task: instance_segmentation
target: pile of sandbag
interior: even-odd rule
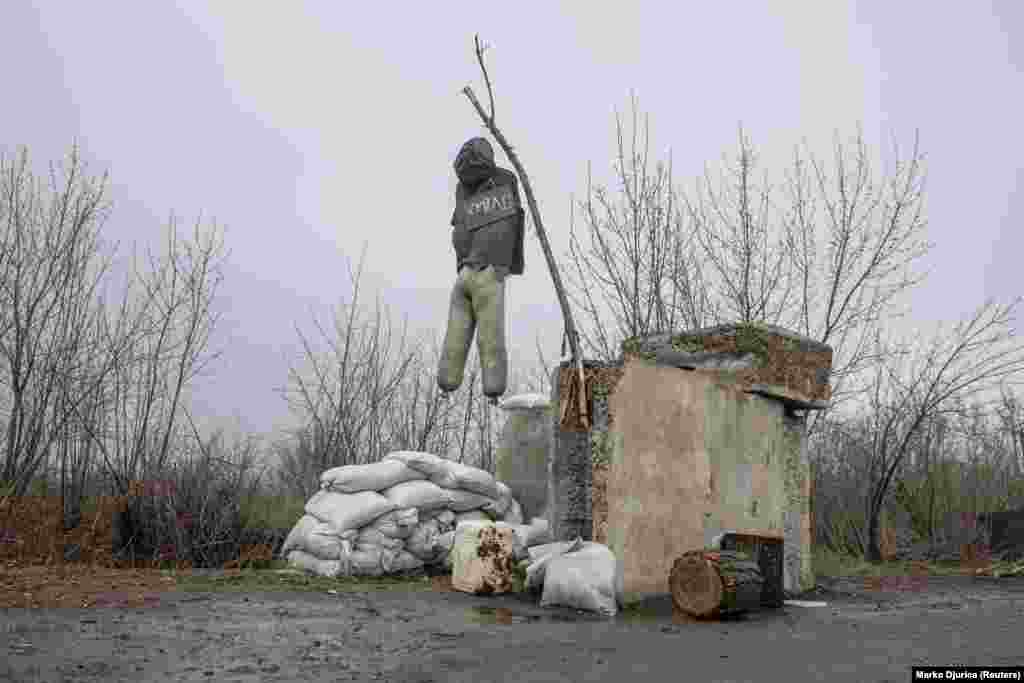
[[[484,470],[447,460],[430,453],[398,450],[376,463],[332,468],[321,475],[321,488],[305,505],[305,515],[296,523],[281,549],[290,564],[321,576],[379,576],[412,572],[431,564],[450,567],[456,526],[463,521],[501,521],[511,526],[524,547],[548,540],[546,527],[523,526],[522,511],[508,487]]]

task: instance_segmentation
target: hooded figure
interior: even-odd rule
[[[456,191],[456,205],[451,221],[458,276],[451,295],[448,324],[438,374],[438,386],[445,392],[455,391],[462,383],[466,359],[475,331],[482,370],[484,394],[494,400],[505,392],[507,381],[507,354],[504,335],[505,278],[511,274],[518,275],[523,273],[523,216],[516,175],[495,165],[493,148],[486,139],[475,137],[466,142],[455,157],[454,168],[459,181]]]

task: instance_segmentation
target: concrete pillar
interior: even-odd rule
[[[497,479],[510,487],[514,497],[521,504],[525,522],[534,517],[546,517],[548,494],[548,455],[552,445],[552,411],[549,399],[539,394],[525,394],[509,397],[501,403],[506,416],[497,450],[495,472]]]

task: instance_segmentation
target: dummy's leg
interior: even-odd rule
[[[452,392],[459,388],[463,380],[465,365],[475,328],[476,322],[466,281],[467,274],[472,271],[465,267],[459,274],[451,293],[448,323],[440,361],[437,380],[439,388],[444,392]]]
[[[483,393],[494,403],[505,393],[507,384],[507,355],[504,326],[505,296],[505,287],[504,278],[497,275],[491,266],[474,274],[472,293],[473,308],[477,323],[477,342],[483,380]]]

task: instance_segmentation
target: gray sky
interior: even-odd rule
[[[238,419],[244,429],[263,433],[288,424],[288,409],[272,389],[286,382],[286,355],[296,352],[295,322],[308,329],[311,309],[325,310],[348,294],[345,261],[368,243],[366,283],[415,328],[443,331],[447,298],[455,273],[449,226],[455,182],[450,164],[461,142],[483,130],[460,88],[469,82],[484,96],[470,44],[475,31],[494,47],[487,56],[496,91],[498,122],[526,165],[556,254],[567,249],[569,196],[584,190],[588,159],[598,180],[610,180],[614,140],[613,107],[627,112],[631,88],[652,119],[652,150],[672,149],[676,179],[685,184],[734,147],[740,120],[771,167],[805,136],[816,150],[827,150],[833,129],[849,134],[859,121],[874,147],[894,134],[908,146],[917,127],[929,160],[930,280],[912,295],[914,321],[954,320],[988,297],[1020,296],[1024,181],[1024,5],[1014,0],[960,3],[904,2],[574,3],[516,5],[516,12],[481,9],[480,3],[432,3],[54,2],[4,2],[0,14],[0,63],[4,64],[0,148],[28,145],[37,165],[60,157],[77,136],[95,170],[110,169],[115,210],[107,234],[125,244],[155,240],[172,210],[189,223],[201,213],[225,224],[231,256],[222,299],[224,359],[193,397],[206,419]],[[539,245],[532,232],[527,236],[526,273],[510,282],[512,362],[533,362],[538,334],[547,353],[557,355],[561,317]]]

